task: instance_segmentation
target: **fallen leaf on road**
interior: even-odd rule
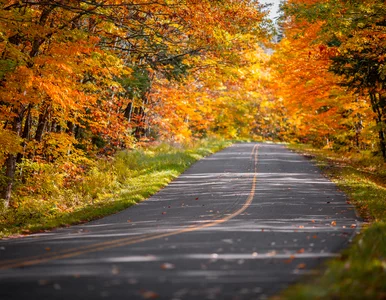
[[[111,273],[114,275],[118,275],[120,272],[118,267],[114,265],[113,267],[112,265]]]
[[[292,255],[288,258],[290,259],[285,260],[284,262],[288,264],[291,263],[292,263],[293,259],[294,261],[295,256],[293,255]]]
[[[358,226],[355,224],[353,224],[349,227],[352,228],[356,228]]]
[[[305,263],[302,263],[298,264],[296,268],[299,269],[303,269],[307,266],[306,265]]]
[[[50,251],[52,249],[50,247],[46,247],[45,249],[46,251]]]
[[[42,286],[49,284],[49,280],[43,279],[42,279],[38,281],[38,283],[41,287]]]
[[[170,263],[164,263],[161,265],[161,269],[166,270],[174,269],[175,267],[175,265]]]
[[[198,200],[200,198],[196,197],[195,200]]]
[[[166,213],[167,212],[162,212],[162,215],[165,215]]]
[[[305,252],[305,249],[303,248],[300,249],[296,252],[300,254]]]
[[[146,299],[155,299],[159,298],[159,295],[156,293],[152,291],[141,291],[140,293],[143,298]]]
[[[336,221],[332,221],[331,224],[332,226],[336,226]]]

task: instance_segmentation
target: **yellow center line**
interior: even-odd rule
[[[54,251],[46,253],[28,257],[29,260],[42,259],[50,259],[51,257],[55,257],[58,255],[66,254],[70,252],[82,250],[92,249],[101,245],[106,245],[113,244],[117,242],[126,241],[137,240],[139,236],[140,237],[144,237],[158,235],[157,233],[154,233],[150,234],[143,234],[135,236],[123,238],[115,240],[98,243],[90,244],[91,245],[80,246],[67,249]],[[10,259],[2,262],[0,269],[1,269],[11,268],[7,265],[14,263],[20,262],[24,262],[26,258],[18,258],[16,259]]]
[[[231,214],[217,220],[205,224],[197,225],[193,225],[182,229],[164,233],[147,234],[138,236],[122,238],[117,240],[103,242],[69,249],[65,250],[48,253],[43,255],[20,259],[16,259],[4,261],[0,267],[0,269],[5,269],[29,266],[47,262],[52,260],[63,259],[81,255],[83,254],[95,252],[118,247],[130,245],[147,241],[195,231],[224,223],[241,214],[249,207],[253,200],[255,193],[257,178],[258,145],[254,145],[251,155],[254,165],[254,175],[250,192],[248,197],[242,207]]]

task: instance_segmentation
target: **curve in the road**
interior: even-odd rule
[[[307,159],[287,149],[282,145],[245,143],[234,145],[196,163],[164,189],[148,199],[122,212],[89,223],[13,240],[0,240],[0,299],[11,300],[27,299],[32,300],[51,299],[93,300],[109,298],[115,300],[170,299],[189,300],[203,299],[240,300],[262,299],[311,274],[326,258],[339,256],[339,251],[346,247],[360,225],[352,206],[346,202],[346,196],[331,182],[321,174],[319,169]]]
[[[92,244],[85,246],[47,253],[40,255],[29,257],[25,257],[21,259],[12,259],[1,262],[0,269],[19,268],[39,264],[53,260],[69,258],[93,252],[106,250],[110,248],[126,246],[151,240],[163,238],[179,234],[186,233],[214,226],[228,221],[244,212],[249,207],[253,200],[255,193],[257,174],[258,150],[258,145],[255,145],[252,150],[251,157],[254,162],[254,172],[251,189],[248,197],[242,207],[234,212],[214,221],[198,225],[192,225],[182,229],[160,234],[161,233],[149,234],[143,234],[138,236],[132,237]]]

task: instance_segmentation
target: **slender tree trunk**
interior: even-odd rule
[[[380,149],[382,153],[383,158],[386,162],[386,149],[385,134],[383,130],[381,130],[383,129],[379,130]]]
[[[137,139],[139,139],[143,136],[146,136],[146,112],[145,110],[147,106],[149,101],[148,98],[148,92],[146,92],[142,97],[142,105],[139,107],[138,118],[139,123],[136,129],[134,134]]]
[[[29,140],[30,136],[30,132],[32,127],[32,118],[31,114],[32,104],[29,104],[28,106],[26,115],[24,123],[24,128],[19,130],[23,133],[21,133],[21,137],[23,138],[22,147],[24,148],[26,145],[26,140]],[[20,163],[22,161],[23,157],[23,153],[18,153],[16,157],[16,163]]]
[[[68,121],[67,123],[67,127],[66,132],[68,134],[73,135],[73,134],[75,130],[75,124],[71,123],[73,122]]]
[[[40,113],[37,127],[35,135],[35,140],[39,142],[41,142],[41,141],[47,125],[49,111],[50,107],[48,106],[44,108],[43,112]]]
[[[14,180],[16,169],[16,156],[14,155],[8,155],[8,156],[5,163],[6,171],[5,176],[6,174],[6,183],[5,188],[3,192],[2,198],[4,199],[4,203],[3,204],[5,208],[8,208],[11,204],[12,206],[11,200],[11,196]]]
[[[383,99],[381,99],[380,94],[377,100],[377,94],[375,93],[370,93],[371,104],[373,110],[376,115],[376,124],[378,128],[378,134],[380,150],[382,154],[384,160],[386,161],[386,144],[385,129],[386,123],[384,120],[383,111],[380,106],[380,104]]]
[[[31,112],[32,106],[33,105],[29,104],[27,110],[27,114],[24,125],[23,131],[22,138],[27,139],[31,138],[30,137],[30,133],[32,125],[32,119]]]
[[[82,129],[78,124],[75,128],[74,132],[75,134],[75,138],[79,141],[81,141],[82,137]]]
[[[1,195],[4,200],[3,204],[6,209],[11,205],[12,205],[11,198],[12,189],[13,187],[16,170],[17,155],[9,154],[4,164],[5,168],[5,174],[6,178],[5,187]],[[22,124],[25,112],[25,107],[21,107],[19,111],[18,110],[18,115],[14,118],[13,123],[12,129],[17,135],[21,136]]]
[[[124,112],[124,116],[128,121],[129,123],[131,120],[133,109],[133,102],[130,102],[127,106]]]

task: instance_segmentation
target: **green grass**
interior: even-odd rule
[[[68,225],[82,223],[120,211],[137,203],[149,197],[165,186],[196,161],[210,154],[229,146],[232,142],[219,140],[206,140],[183,146],[179,145],[175,146],[163,144],[117,153],[114,158],[102,159],[93,162],[87,171],[80,176],[73,176],[70,186],[65,180],[67,174],[59,171],[53,166],[37,166],[30,167],[38,176],[30,176],[29,181],[19,185],[19,189],[15,192],[16,206],[0,214],[0,237],[23,233],[31,233]],[[27,187],[33,187],[39,185],[38,191],[26,193]]]
[[[367,154],[356,154],[351,157],[345,156],[325,150],[320,150],[304,145],[293,145],[289,148],[311,155],[322,168],[327,175],[348,195],[351,202],[355,207],[365,222],[360,234],[356,238],[349,248],[343,252],[340,258],[329,261],[321,270],[320,276],[310,278],[305,282],[289,288],[274,299],[386,299],[386,182],[384,181],[385,165],[380,158],[372,158]]]

